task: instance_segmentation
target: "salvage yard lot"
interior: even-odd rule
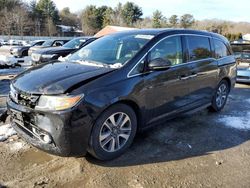
[[[154,128],[139,134],[136,138],[133,145],[124,155],[117,159],[107,162],[101,162],[96,160],[89,156],[77,158],[63,158],[47,154],[31,146],[24,142],[16,136],[13,136],[4,142],[0,142],[0,186],[15,187],[131,187],[222,187],[249,187],[250,183],[250,85],[237,84],[230,94],[228,102],[223,111],[219,113],[212,113],[205,109],[199,112],[186,114],[173,120],[167,121]],[[24,70],[20,68],[18,69],[12,69],[0,70],[0,111],[5,108],[5,101],[9,88],[9,74],[15,74]],[[0,130],[7,127],[0,123]],[[8,120],[5,124],[10,124]]]
[[[236,88],[231,92],[228,102],[224,110],[220,113],[211,113],[206,110],[194,113],[182,115],[181,117],[166,122],[137,136],[133,145],[124,155],[117,159],[107,162],[101,162],[96,160],[89,156],[78,158],[64,158],[50,155],[34,148],[19,139],[15,136],[10,138],[4,142],[0,142],[0,184],[9,187],[123,187],[249,187],[250,183],[250,104],[250,86],[237,84]]]

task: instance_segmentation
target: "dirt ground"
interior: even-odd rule
[[[135,140],[131,148],[121,157],[112,161],[106,162],[102,162],[95,160],[90,156],[79,158],[63,158],[50,155],[38,150],[19,139],[15,136],[0,144],[0,185],[8,187],[105,187],[134,187],[138,188],[145,187],[224,187],[246,187],[250,187],[250,85],[237,85],[237,87],[231,92],[228,103],[223,111],[219,113],[211,113],[206,110],[190,114],[185,114],[180,117],[165,123],[138,135]]]
[[[192,188],[201,187],[215,187],[250,188],[250,85],[237,84],[236,88],[231,92],[228,102],[223,111],[219,113],[211,113],[206,110],[194,113],[186,114],[180,117],[162,124],[145,132],[138,134],[131,148],[123,155],[119,158],[108,162],[101,162],[94,159],[90,156],[79,158],[64,158],[47,154],[31,146],[24,142],[16,136],[12,136],[6,142],[0,142],[0,188],[5,187],[87,187],[95,188],[124,187],[138,188],[167,187],[175,188],[188,187]],[[5,97],[8,92],[9,79],[6,75],[22,71],[21,69],[0,70],[0,114],[5,106]]]

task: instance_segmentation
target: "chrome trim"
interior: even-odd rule
[[[133,67],[128,73],[127,76],[127,78],[129,78],[142,75],[146,74],[144,73],[140,73],[132,75],[130,75],[131,73],[135,68],[146,56],[152,49],[153,48],[159,43],[163,40],[164,40],[171,37],[178,36],[194,36],[205,37],[211,39],[211,38],[214,39],[218,40],[224,43],[222,40],[214,37],[210,36],[195,34],[173,34],[175,35],[170,35],[165,37],[160,40],[149,49],[143,56]],[[233,56],[234,55],[230,55],[230,56],[223,57],[218,59],[212,57],[210,58],[202,59],[188,62],[177,65],[170,66],[172,67],[170,68],[179,66],[181,65],[184,65],[197,62],[206,60],[211,59],[215,60],[213,61],[220,60]]]
[[[194,74],[189,76],[183,77],[178,78],[181,80],[186,80],[197,77],[199,75],[196,74]]]

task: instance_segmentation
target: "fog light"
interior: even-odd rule
[[[50,144],[52,141],[51,137],[48,135],[43,135],[42,138],[43,142],[47,144]]]
[[[34,133],[38,136],[36,137],[39,137],[42,142],[46,144],[50,144],[52,141],[52,140],[51,136],[45,133],[42,133],[37,129],[33,127],[32,129],[33,133]]]

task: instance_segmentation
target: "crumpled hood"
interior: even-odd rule
[[[102,67],[94,65],[84,65],[76,63],[60,62],[54,62],[52,63],[46,64],[36,67],[30,69],[17,76],[12,82],[14,87],[18,90],[32,94],[62,94],[64,93],[75,85],[97,76],[107,73],[114,69],[107,67]]]
[[[61,52],[70,52],[74,50],[74,49],[63,47],[50,47],[48,48],[43,48],[36,51],[35,53],[40,54],[57,54]]]

